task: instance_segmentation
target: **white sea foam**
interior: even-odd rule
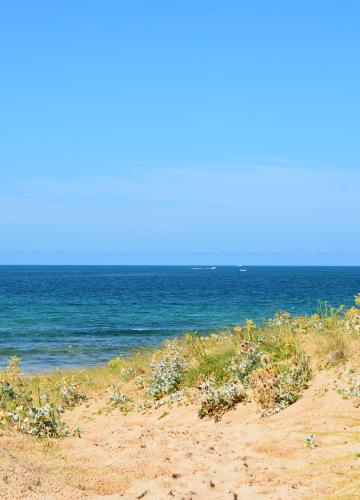
[[[162,329],[162,328],[146,327],[148,328],[142,327],[134,327],[129,329],[132,331],[161,331]]]

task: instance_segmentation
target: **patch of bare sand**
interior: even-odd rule
[[[240,405],[216,423],[212,420],[198,420],[196,406],[175,407],[163,418],[164,407],[146,414],[134,413],[124,416],[117,410],[107,414],[96,413],[106,402],[99,400],[90,402],[90,407],[82,406],[69,413],[68,421],[72,428],[80,426],[81,438],[73,437],[47,443],[13,433],[3,433],[0,439],[0,498],[57,498],[188,499],[238,499],[269,498],[282,499],[319,498],[337,494],[342,498],[360,498],[360,450],[360,412],[351,402],[340,397],[333,386],[336,374],[323,372],[316,376],[300,401],[277,415],[261,419],[254,405]],[[316,436],[316,448],[310,449],[304,445],[304,436],[311,433]]]

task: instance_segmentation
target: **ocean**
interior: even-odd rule
[[[360,267],[303,267],[209,266],[0,266],[0,365],[4,367],[11,354],[21,357],[23,370],[27,372],[101,364],[118,355],[126,355],[139,347],[159,344],[163,339],[188,331],[208,332],[220,328],[243,323],[248,318],[260,323],[279,310],[288,310],[292,315],[316,312],[319,301],[326,301],[335,306],[342,304],[351,305],[355,294],[360,292]]]

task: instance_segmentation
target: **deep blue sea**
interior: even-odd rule
[[[162,339],[190,330],[197,330],[205,333],[217,328],[241,323],[250,317],[259,323],[279,310],[287,310],[293,314],[310,313],[317,309],[319,301],[327,301],[333,305],[352,304],[354,295],[360,291],[360,267],[270,267],[152,266],[0,266],[0,363],[3,367],[10,355],[20,356],[24,371],[42,371],[59,367],[65,368],[75,366],[100,364],[117,355],[125,355],[135,348],[159,343]]]

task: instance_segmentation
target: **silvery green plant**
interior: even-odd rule
[[[219,419],[223,413],[234,407],[237,403],[246,399],[246,393],[243,384],[240,382],[230,382],[220,387],[216,387],[212,379],[208,379],[199,387],[202,395],[200,407],[198,411],[198,415],[201,419],[206,416],[213,416],[217,419]]]
[[[307,383],[311,375],[311,371],[306,358],[302,358],[298,364],[289,367],[280,373],[279,378],[279,382],[277,390],[277,396],[274,411],[276,413],[296,402],[301,396],[302,392],[307,385]]]
[[[338,389],[338,392],[346,399],[353,399],[356,407],[360,407],[360,378],[354,379],[356,378],[353,378],[348,381],[347,387]]]
[[[350,382],[348,391],[347,392],[348,396],[351,398],[360,398],[360,378],[358,379],[354,379]]]
[[[116,388],[113,394],[110,398],[110,401],[114,403],[115,404],[119,404],[121,405],[125,403],[132,402],[132,399],[124,393],[118,392]]]
[[[33,435],[37,437],[51,437],[55,438],[67,436],[68,430],[66,424],[61,421],[58,409],[48,403],[43,406],[38,408],[34,407],[20,408],[18,412],[14,412],[12,416],[13,420],[18,426],[19,430],[25,433]]]
[[[279,311],[275,313],[274,317],[268,320],[268,325],[271,327],[280,327],[291,324],[291,314],[286,311]]]
[[[15,425],[21,431],[39,437],[61,437],[67,435],[67,428],[60,418],[60,409],[49,403],[49,398],[46,392],[39,394],[39,399],[40,407],[35,407],[30,394],[25,392],[22,388],[16,390],[10,382],[5,381],[0,384],[0,401],[1,419],[11,425]]]
[[[169,403],[173,403],[181,401],[185,396],[185,394],[184,390],[180,390],[176,392],[171,394],[170,395],[168,399],[169,399]]]
[[[312,434],[305,436],[304,441],[307,447],[310,448],[315,448],[316,446],[316,439],[314,435]]]
[[[167,405],[169,408],[172,407],[176,402],[178,406],[181,406],[183,401],[185,397],[185,391],[183,390],[179,390],[177,391],[172,393],[167,396],[160,399],[154,400],[153,401],[152,406],[157,409],[161,407],[162,406]]]
[[[151,409],[152,407],[153,409],[153,402],[147,401],[143,401],[139,403],[137,407],[139,411],[146,411]]]
[[[242,350],[239,355],[231,359],[228,369],[229,374],[233,380],[242,382],[245,386],[249,386],[249,376],[251,372],[261,367],[266,365],[266,357],[262,351],[261,352],[255,344],[246,350]]]
[[[133,401],[132,397],[131,399],[127,394],[121,392],[117,386],[113,386],[113,393],[111,397],[110,398],[110,402],[112,405],[117,407],[122,413],[126,414],[133,410],[134,406]]]
[[[87,399],[86,395],[79,390],[77,384],[73,383],[65,383],[60,389],[60,396],[62,405],[67,408],[72,408],[78,403]]]
[[[159,399],[166,395],[175,392],[178,388],[187,365],[180,353],[176,348],[173,348],[159,361],[150,365],[151,373],[149,381],[149,388],[146,394],[154,399]]]
[[[12,384],[7,381],[0,382],[0,419],[8,421],[13,422],[12,413],[17,414],[17,409],[27,408],[31,404],[32,400],[31,396],[27,394],[21,389],[15,388]]]
[[[44,391],[39,394],[39,398],[40,404],[44,405],[50,402],[49,394],[46,392]]]
[[[143,389],[145,385],[146,380],[144,376],[139,376],[134,379],[134,382],[138,389]]]
[[[14,399],[18,398],[18,395],[14,389],[13,385],[8,382],[9,381],[5,381],[0,384],[0,399],[5,398]]]

